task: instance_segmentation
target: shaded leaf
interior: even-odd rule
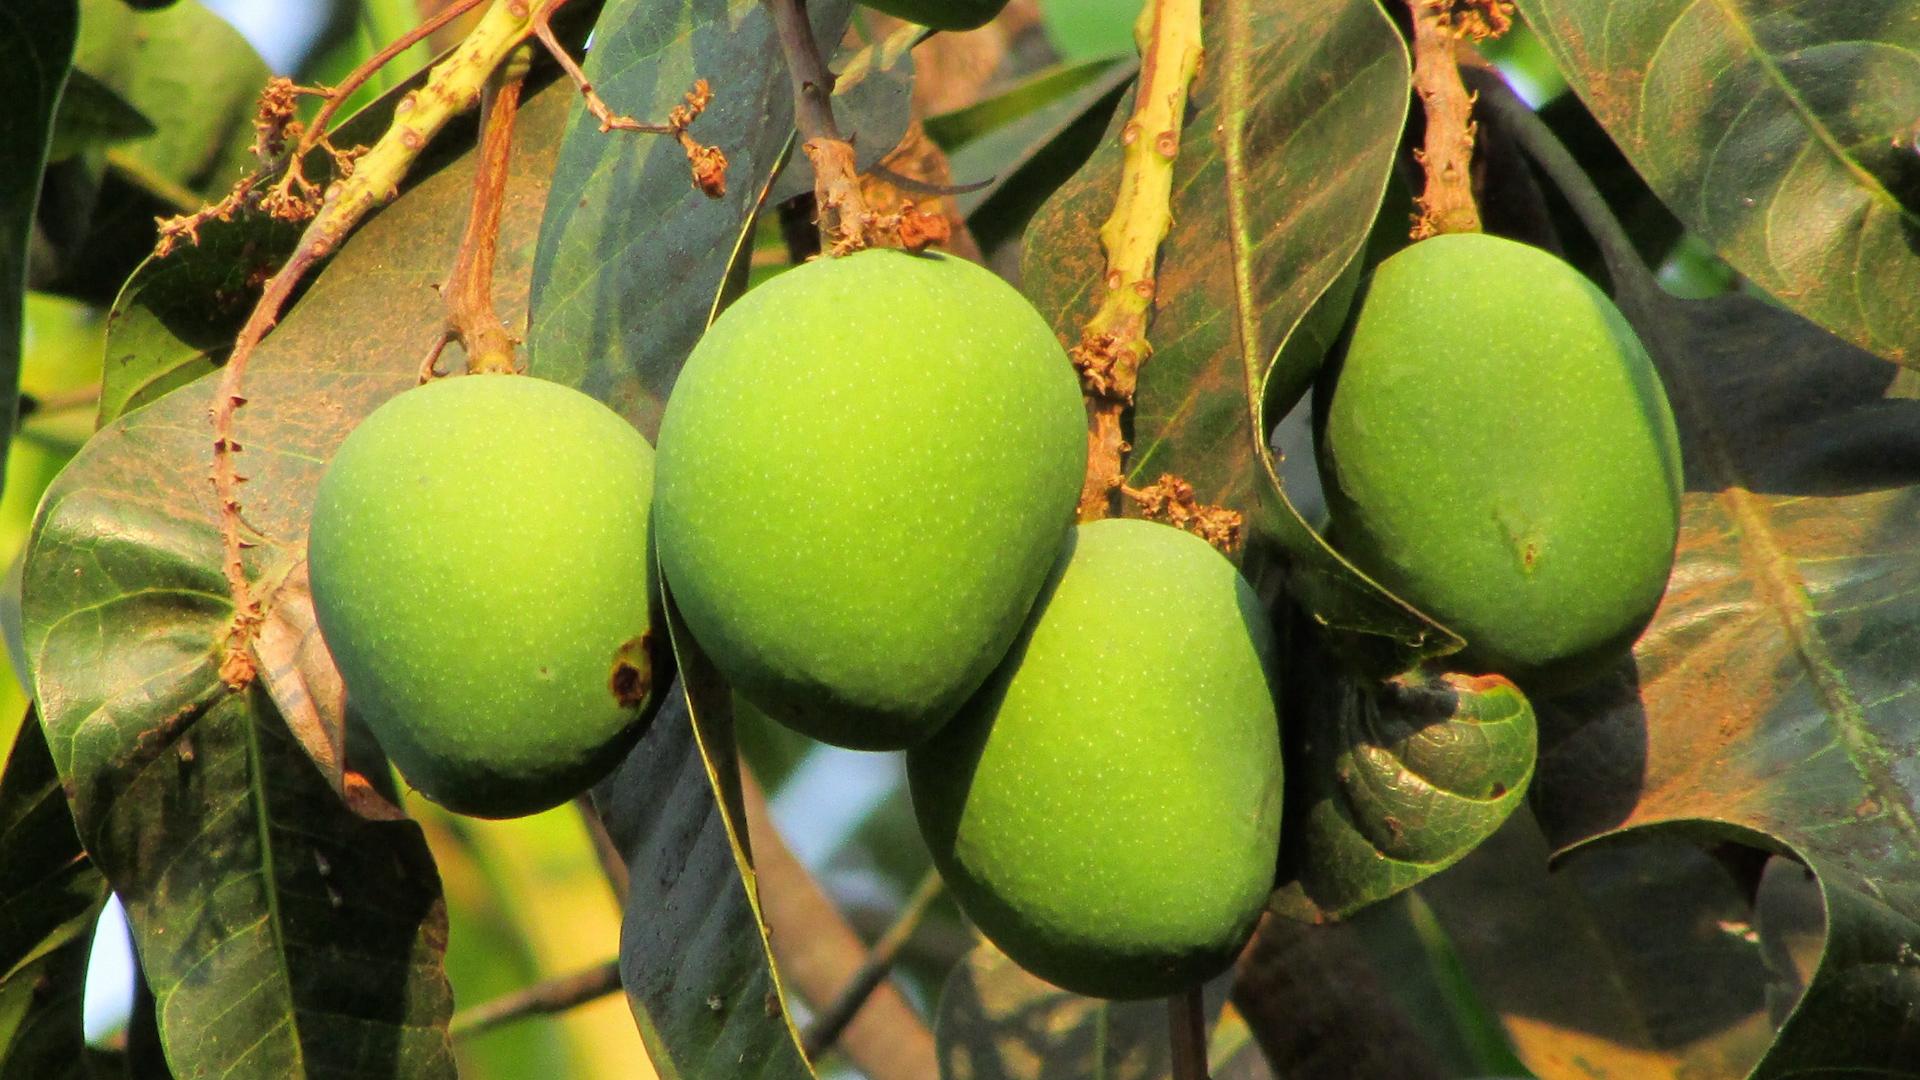
[[[434,869],[417,825],[355,816],[291,732],[281,709],[299,704],[290,696],[277,705],[264,684],[234,695],[217,678],[218,642],[231,608],[221,571],[213,494],[204,479],[212,439],[206,419],[214,381],[205,377],[103,428],[62,475],[44,501],[26,572],[27,647],[55,761],[75,794],[76,818],[89,850],[127,905],[172,1065],[181,1074],[450,1076],[453,1060],[444,1027],[452,1005],[441,966],[446,920]],[[419,359],[445,318],[433,285],[445,275],[464,223],[472,175],[470,122],[450,128],[417,169],[416,185],[354,235],[255,355],[238,424],[252,578],[270,589],[297,579],[312,493],[325,463],[353,421],[414,382]],[[504,205],[497,293],[505,311],[523,304],[534,234],[571,89],[564,86],[533,96],[522,110]],[[286,595],[268,592],[268,607],[287,619]]]
[[[1412,672],[1381,683],[1338,673],[1330,663],[1321,678],[1297,679],[1290,716],[1290,771],[1302,780],[1290,791],[1282,859],[1283,885],[1274,908],[1299,919],[1339,918],[1401,891],[1453,864],[1496,830],[1521,802],[1534,769],[1536,734],[1533,707],[1513,684],[1501,677]]]
[[[768,14],[759,0],[727,0],[726,4],[614,0],[601,18],[584,70],[615,110],[647,119],[662,119],[699,77],[711,81],[715,97],[689,134],[723,149],[730,161],[725,197],[711,200],[691,187],[684,151],[670,138],[608,138],[581,106],[574,107],[557,166],[535,259],[527,349],[529,373],[580,388],[615,407],[651,439],[657,430],[660,411],[683,360],[712,317],[736,253],[751,244],[751,219],[792,134],[791,89]],[[808,4],[817,41],[839,41],[851,6],[849,0]]]
[[[0,111],[0,421],[12,432],[17,414],[28,252],[55,112],[68,74],[75,41],[77,20],[74,0],[23,0],[0,11],[0,100],[7,104]],[[4,447],[0,447],[0,464],[4,464]]]
[[[1520,9],[1580,96],[1656,192],[1686,225],[1708,239],[1734,266],[1792,308],[1851,342],[1904,364],[1920,365],[1920,128],[1920,26],[1903,0],[1851,0],[1847,3],[1807,4],[1762,0],[1675,3],[1664,0],[1519,0]]]
[[[1084,164],[1099,143],[1113,110],[1138,70],[1138,58],[1119,58],[1038,75],[993,98],[928,121],[928,132],[949,151],[950,169],[957,183],[987,185],[955,197],[972,233],[988,252],[1017,237],[1050,193]]]
[[[936,1009],[935,1028],[942,1080],[1160,1080],[1171,1075],[1168,1004],[1165,1000],[1110,1001],[1071,994],[1026,972],[988,942],[982,939],[950,973]],[[1210,1025],[1223,1008],[1228,977],[1208,983],[1207,1004]],[[1243,1042],[1230,1037],[1214,1045],[1228,1054],[1238,1052]]]
[[[81,1003],[92,930],[107,899],[107,884],[82,850],[39,723],[30,716],[16,740],[0,780],[0,1079],[38,1080],[77,1073],[84,1044]]]
[[[1520,1059],[1540,1077],[1665,1078],[1741,1076],[1758,1060],[1773,1035],[1764,1002],[1769,977],[1741,885],[1715,859],[1683,840],[1645,837],[1608,844],[1570,857],[1548,873],[1548,846],[1532,816],[1524,811],[1457,866],[1421,886],[1419,893],[1432,905],[1479,993],[1495,1007]]]
[[[152,122],[112,89],[84,71],[70,72],[56,115],[48,160],[61,160],[82,151],[155,134],[156,130]]]
[[[140,113],[150,122],[154,134],[120,144],[125,167],[143,170],[203,198],[216,197],[252,166],[253,120],[256,99],[271,73],[248,42],[229,24],[196,0],[185,0],[156,11],[134,11],[118,0],[81,0],[81,33],[73,64]]]
[[[594,802],[631,871],[629,897],[622,924],[620,959],[622,981],[655,1067],[670,1076],[813,1077],[775,974],[744,825],[746,819],[731,726],[730,694],[667,600],[678,678],[667,688],[652,726],[619,769],[594,791]]]
[[[927,31],[907,23],[881,39],[863,47],[834,65],[836,76],[832,97],[835,122],[855,148],[856,167],[864,172],[897,148],[911,120],[911,98],[914,74],[912,49]],[[810,161],[796,148],[774,181],[766,201],[775,204],[813,190],[814,179]]]
[[[1627,830],[1656,827],[1792,853],[1816,874],[1829,921],[1824,952],[1807,988],[1753,1075],[1912,1073],[1920,1057],[1920,886],[1910,868],[1920,863],[1920,801],[1907,763],[1920,739],[1914,708],[1920,677],[1910,660],[1920,645],[1911,597],[1920,587],[1920,557],[1911,524],[1920,518],[1920,403],[1913,400],[1913,375],[1842,342],[1787,310],[1741,295],[1687,302],[1663,294],[1570,159],[1510,94],[1482,95],[1563,190],[1603,247],[1624,308],[1656,358],[1679,420],[1687,472],[1678,558],[1666,597],[1628,664],[1576,697],[1540,702],[1541,752],[1533,799],[1548,836],[1559,849]]]
[[[1271,424],[1307,389],[1321,356],[1282,348],[1322,297],[1342,280],[1374,222],[1397,149],[1409,93],[1408,60],[1399,35],[1372,0],[1224,0],[1207,8],[1208,61],[1193,89],[1194,108],[1175,166],[1172,229],[1162,247],[1150,340],[1154,355],[1141,369],[1126,480],[1137,487],[1168,471],[1191,481],[1201,502],[1243,510],[1263,534],[1280,543],[1293,564],[1295,597],[1318,619],[1338,629],[1378,635],[1402,650],[1445,650],[1451,637],[1359,575],[1310,529],[1279,490],[1266,440]],[[1028,231],[1022,281],[1063,338],[1073,341],[1098,300],[1105,265],[1096,232],[1111,210],[1120,170],[1119,129],[1131,109],[1124,100],[1100,151],[1047,205]]]
[[[223,363],[263,284],[298,239],[298,228],[256,215],[229,222],[212,221],[200,228],[200,244],[178,249],[163,260],[148,260],[133,274],[115,301],[111,312],[98,416],[100,426],[189,383]]]

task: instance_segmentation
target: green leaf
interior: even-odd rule
[[[1903,364],[1920,366],[1920,257],[1913,246],[1920,227],[1920,27],[1904,0],[1851,0],[1847,3],[1800,5],[1757,0],[1631,4],[1632,15],[1612,0],[1519,0],[1519,7],[1576,92],[1666,204],[1745,275],[1796,311],[1855,344]]]
[[[423,351],[446,317],[437,293],[465,222],[473,173],[470,124],[450,130],[417,168],[425,177],[353,235],[255,355],[238,419],[250,575],[265,592],[269,631],[257,647],[265,679],[239,695],[226,690],[217,673],[220,636],[231,612],[207,472],[213,379],[205,377],[115,421],[94,438],[47,493],[25,573],[27,647],[52,749],[88,849],[124,901],[158,1002],[160,1030],[173,1068],[183,1075],[452,1075],[453,1059],[444,1028],[452,1006],[441,964],[446,922],[436,874],[416,825],[358,817],[341,799],[340,733],[307,703],[301,645],[313,636],[302,584],[306,519],[321,470],[353,421],[414,382]],[[507,312],[524,305],[534,233],[572,89],[562,84],[530,98],[521,113],[502,226],[496,297]]]
[[[108,895],[106,882],[82,850],[40,724],[29,715],[16,740],[0,780],[0,1079],[34,1080],[78,1074],[83,1044],[81,1000],[92,931]]]
[[[1306,390],[1321,359],[1320,349],[1282,349],[1323,298],[1351,285],[1347,274],[1375,219],[1399,143],[1409,92],[1408,60],[1399,35],[1372,0],[1224,0],[1207,8],[1208,60],[1192,91],[1193,112],[1176,162],[1172,229],[1162,247],[1150,339],[1154,354],[1139,372],[1127,482],[1140,487],[1169,472],[1192,482],[1200,502],[1241,510],[1290,557],[1295,598],[1331,628],[1379,636],[1400,662],[1457,645],[1451,636],[1367,580],[1332,551],[1304,522],[1280,489],[1266,437],[1274,422]],[[1098,301],[1105,263],[1096,233],[1111,211],[1122,159],[1116,138],[1131,106],[1124,100],[1101,150],[1046,206],[1027,233],[1024,285],[1064,338],[1074,340]],[[1313,325],[1318,340],[1345,315],[1343,301],[1322,308]]]
[[[1452,865],[1497,829],[1521,802],[1535,766],[1536,734],[1534,710],[1520,690],[1503,678],[1413,672],[1379,683],[1345,674],[1329,661],[1321,678],[1295,678],[1290,703],[1289,773],[1301,778],[1289,795],[1282,860],[1283,885],[1274,907],[1298,919],[1341,918],[1399,892]]]
[[[83,71],[72,71],[69,77],[56,114],[49,160],[58,161],[89,149],[153,135],[157,132],[151,121],[113,90]]]
[[[1017,239],[1049,195],[1086,162],[1100,144],[1109,118],[1138,69],[1137,57],[1086,64],[1085,69],[1038,75],[1001,95],[928,122],[941,128],[949,149],[952,175],[961,184],[985,184],[955,199],[977,241],[989,252]]]
[[[791,87],[768,16],[759,0],[729,0],[725,3],[614,1],[602,15],[584,70],[613,109],[645,119],[663,119],[699,77],[710,80],[714,99],[688,133],[723,149],[729,160],[726,195],[712,200],[692,187],[684,151],[670,138],[609,137],[576,105],[553,179],[535,261],[527,348],[529,373],[586,390],[616,408],[651,438],[679,366],[714,314],[735,253],[751,244],[751,218],[792,134]],[[849,0],[809,3],[817,41],[839,41],[851,5]]]
[[[206,199],[219,196],[252,165],[253,121],[256,99],[271,73],[249,44],[225,21],[195,0],[184,0],[160,11],[136,12],[117,0],[81,0],[81,34],[73,64],[148,118],[155,134],[121,144],[121,167],[148,173]]]
[[[982,939],[950,973],[936,1008],[935,1033],[942,1080],[1160,1080],[1171,1075],[1168,1004],[1164,1000],[1110,1001],[1071,994],[1024,971],[989,942]],[[1230,979],[1223,977],[1207,984],[1208,1025],[1218,1018]],[[1217,1045],[1229,1053],[1239,1048],[1236,1041],[1228,1038]]]
[[[12,432],[17,414],[28,252],[54,118],[74,47],[77,21],[74,0],[21,0],[0,11],[0,100],[6,103],[0,114],[0,421]],[[4,447],[0,447],[0,465],[4,465]]]
[[[615,774],[594,791],[595,804],[632,873],[619,950],[622,981],[656,1069],[668,1077],[811,1078],[814,1074],[801,1049],[774,968],[751,861],[732,725],[731,694],[667,600],[679,679],[662,691],[664,700],[647,733]]]
[[[1920,970],[1911,961],[1920,933],[1920,893],[1910,869],[1920,863],[1920,800],[1906,763],[1920,732],[1914,708],[1920,677],[1911,663],[1917,625],[1907,597],[1920,587],[1920,549],[1912,529],[1920,504],[1920,408],[1913,399],[1912,375],[1838,339],[1791,312],[1741,294],[1690,302],[1663,294],[1580,171],[1529,110],[1506,94],[1482,91],[1490,121],[1508,126],[1568,198],[1605,250],[1621,303],[1657,361],[1679,420],[1687,474],[1677,561],[1665,599],[1629,663],[1576,697],[1539,703],[1542,745],[1532,801],[1550,840],[1561,851],[1630,830],[1654,829],[1792,854],[1815,873],[1828,919],[1824,950],[1803,995],[1752,1075],[1912,1075],[1920,1049]]]
[[[297,242],[299,227],[255,215],[228,222],[211,221],[199,228],[200,243],[179,248],[163,259],[149,259],[135,272],[116,299],[111,312],[98,415],[101,427],[222,365],[267,279]]]

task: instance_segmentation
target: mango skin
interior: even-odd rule
[[[1007,0],[863,0],[866,6],[901,19],[940,30],[954,31],[975,29],[994,19],[1005,6]]]
[[[690,631],[735,689],[774,719],[815,738],[855,749],[900,749],[934,732],[987,677],[1017,633],[1071,523],[1086,458],[1084,412],[1071,364],[1047,324],[1014,289],[981,267],[949,257],[874,250],[800,266],[749,292],[719,318],[693,350],[669,398],[660,429],[655,524],[661,567]]]
[[[1319,455],[1335,546],[1377,581],[1466,638],[1462,663],[1507,675],[1530,690],[1563,690],[1602,674],[1623,656],[1653,616],[1671,572],[1678,532],[1682,463],[1675,421],[1658,374],[1630,326],[1609,298],[1587,278],[1548,252],[1498,237],[1465,233],[1421,241],[1380,264],[1372,278],[1339,371],[1318,387]]]
[[[1255,594],[1230,563],[1202,540],[1168,526],[1132,520],[1105,520],[1081,526],[1057,565],[1030,626],[986,687],[941,733],[908,755],[909,786],[922,832],[953,894],[983,933],[1027,970],[1076,994],[1125,999],[1165,996],[1223,971],[1246,941],[1274,885],[1283,790],[1275,639]]]
[[[654,596],[648,512],[653,482],[653,451],[638,431],[602,403],[569,388],[523,375],[474,375],[448,378],[403,392],[372,412],[342,443],[318,487],[309,539],[312,592],[322,636],[343,676],[349,702],[411,785],[453,811],[485,817],[518,816],[557,806],[601,777],[630,747],[651,688]]]

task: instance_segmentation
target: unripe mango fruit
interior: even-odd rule
[[[863,0],[866,6],[895,17],[935,29],[952,31],[974,29],[984,25],[998,15],[1008,0]]]
[[[859,749],[904,749],[934,732],[986,678],[1018,631],[1070,525],[1085,462],[1084,414],[1072,365],[1047,324],[1014,289],[983,268],[953,257],[874,250],[805,264],[749,292],[718,319],[693,350],[672,392],[660,426],[655,528],[662,570],[691,632],[735,689],[773,718],[824,741]]]
[[[310,582],[320,629],[346,684],[348,699],[409,783],[450,810],[487,817],[518,816],[558,805],[601,777],[630,745],[652,689],[652,613],[655,608],[648,517],[653,478],[653,450],[630,424],[596,400],[570,388],[522,375],[472,375],[444,379],[403,392],[377,408],[344,440],[318,486],[309,539]]]
[[[1602,673],[1623,655],[1652,616],[1669,578],[1677,539],[1682,466],[1675,421],[1658,375],[1630,326],[1608,297],[1588,279],[1548,252],[1480,233],[1424,240],[1384,261],[1373,274],[1338,372],[1319,386],[1320,462],[1335,546],[1382,584],[1465,638],[1464,662],[1507,675],[1530,689],[1561,689]]]
[[[1279,842],[1282,784],[1275,641],[1257,598],[1229,561],[1203,541],[1172,527],[1134,520],[1105,520],[1080,526],[1060,558],[1028,628],[986,686],[944,730],[907,756],[911,793],[922,832],[954,896],[983,933],[1022,967],[1068,990],[1098,997],[1137,998],[1167,995],[1221,972],[1245,943],[1273,885]]]

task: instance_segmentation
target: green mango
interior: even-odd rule
[[[469,375],[440,380],[400,393],[370,414],[342,443],[318,486],[309,539],[309,569],[319,628],[345,682],[347,699],[410,784],[450,810],[485,817],[521,816],[558,805],[599,779],[629,749],[653,689],[655,589],[649,543],[654,451],[630,424],[598,401],[570,388],[522,375]]]
[[[1632,645],[1662,599],[1677,542],[1682,465],[1675,421],[1657,372],[1627,321],[1601,289],[1557,257],[1527,245],[1476,233],[1424,240],[1382,262],[1367,289],[1343,359],[1317,387],[1318,453],[1331,521],[1328,538],[1364,572],[1466,639],[1461,664],[1506,675],[1530,689],[1559,690],[1607,671]]]
[[[956,31],[974,29],[984,25],[997,16],[1006,5],[1007,0],[862,0],[868,7],[903,20],[939,30]]]
[[[943,731],[908,755],[908,780],[923,835],[954,896],[980,930],[1011,958],[1038,976],[1081,995],[1128,999],[1168,995],[1223,971],[1247,940],[1274,884],[1283,791],[1275,640],[1258,599],[1230,562],[1203,541],[1172,527],[1134,520],[1106,520],[1080,526],[1054,569],[1031,623],[989,683]]]
[[[815,738],[860,750],[910,747],[937,729],[985,679],[1014,639],[1070,526],[1085,465],[1084,413],[1073,368],[1049,326],[1011,286],[983,268],[953,257],[875,250],[807,263],[749,292],[718,319],[693,350],[671,393],[660,427],[655,527],[662,571],[689,629],[733,688],[773,718]]]

